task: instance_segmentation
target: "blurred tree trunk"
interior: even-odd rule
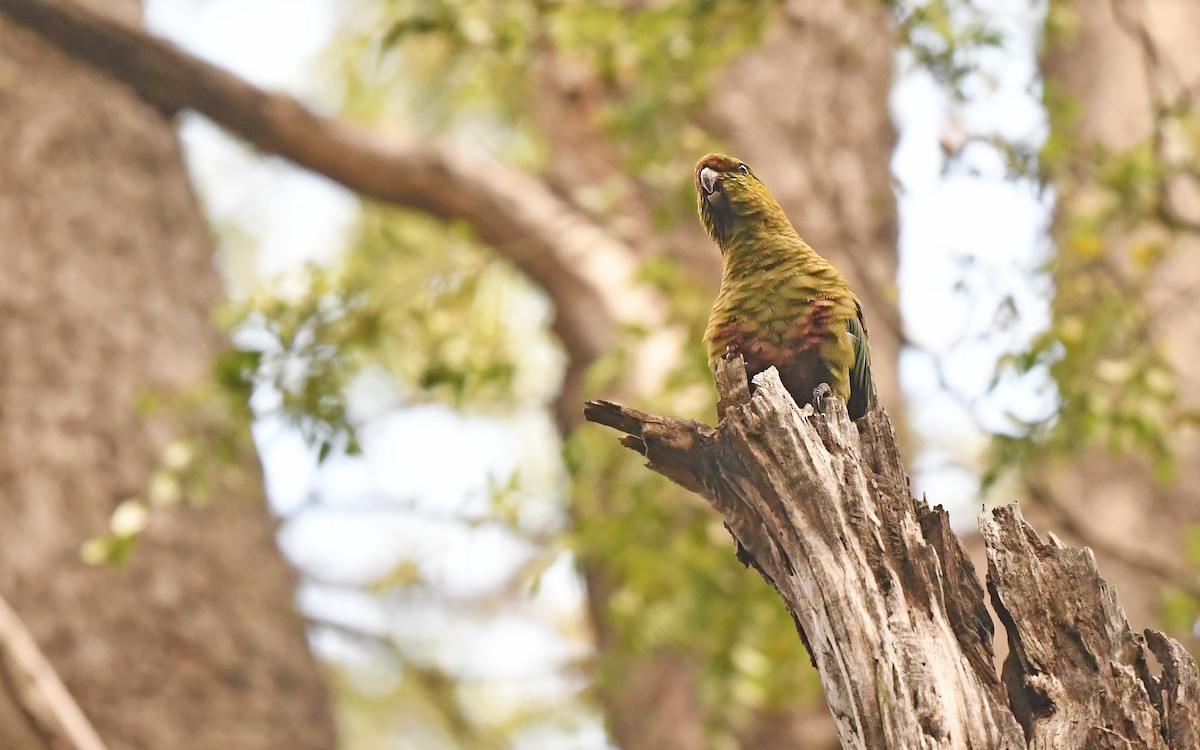
[[[1106,198],[1099,184],[1105,177],[1098,160],[1144,144],[1158,164],[1181,158],[1200,159],[1200,144],[1188,145],[1170,123],[1178,113],[1200,114],[1200,5],[1190,0],[1074,0],[1052,3],[1043,67],[1054,126],[1070,151],[1085,157],[1050,169],[1060,198],[1054,233],[1060,251],[1058,287],[1071,280],[1072,225],[1086,220]],[[1086,526],[1084,541],[1096,547],[1102,570],[1120,593],[1131,622],[1153,622],[1169,585],[1138,567],[1106,561],[1109,542],[1128,552],[1120,556],[1184,563],[1185,532],[1200,519],[1200,446],[1193,432],[1174,431],[1164,436],[1179,456],[1179,474],[1168,484],[1156,483],[1148,462],[1135,457],[1115,457],[1101,446],[1069,465],[1041,467],[1039,477],[1045,497],[1053,500],[1046,526],[1060,529],[1067,516]],[[1200,335],[1200,173],[1168,177],[1154,215],[1130,227],[1102,228],[1103,258],[1117,278],[1127,278],[1136,266],[1138,249],[1156,241],[1164,243],[1166,256],[1135,304],[1145,306],[1150,323],[1144,335],[1160,337],[1165,356],[1180,380],[1179,408],[1200,405],[1200,374],[1194,366],[1194,350]],[[1200,643],[1194,637],[1186,644],[1194,651]],[[1031,506],[1044,514],[1046,503]]]
[[[203,509],[180,507],[154,514],[125,568],[92,567],[80,562],[80,543],[104,532],[116,504],[144,493],[165,444],[181,432],[167,416],[149,417],[138,410],[139,397],[183,390],[205,379],[224,343],[208,319],[221,294],[207,228],[185,176],[172,124],[126,89],[0,18],[0,321],[0,593],[11,603],[109,748],[332,748],[335,735],[323,680],[293,604],[295,577],[274,544],[275,524],[263,500],[260,470],[251,451],[243,452]],[[105,4],[130,20],[138,17],[136,2]]]

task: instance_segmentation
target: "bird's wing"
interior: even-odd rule
[[[847,405],[849,414],[852,419],[857,419],[865,415],[869,407],[870,395],[872,389],[870,367],[870,357],[867,333],[860,303],[856,302],[856,315],[847,320],[847,331],[854,339],[854,363],[849,373],[850,383],[850,397]]]

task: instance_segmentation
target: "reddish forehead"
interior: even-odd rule
[[[697,164],[695,169],[697,176],[704,167],[711,168],[718,172],[730,172],[736,170],[740,163],[739,161],[727,155],[716,153],[705,155]]]

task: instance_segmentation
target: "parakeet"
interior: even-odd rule
[[[729,350],[743,356],[750,377],[774,365],[784,386],[799,406],[812,402],[814,390],[824,382],[846,402],[852,420],[865,416],[872,393],[867,333],[860,304],[841,274],[800,237],[773,196],[745,163],[723,154],[708,154],[697,163],[694,175],[701,223],[722,252],[723,279],[704,334],[712,367]]]

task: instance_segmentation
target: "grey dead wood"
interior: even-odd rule
[[[1118,601],[1116,592],[1099,574],[1092,550],[1067,548],[1052,533],[1044,543],[1022,519],[1014,506],[981,516],[980,527],[987,547],[989,588],[996,613],[1006,627],[1010,652],[1004,667],[1004,678],[1015,704],[1028,708],[1017,715],[1028,734],[1030,748],[1200,748],[1200,683],[1195,662],[1179,643],[1154,630],[1134,634]],[[1152,652],[1163,670],[1155,677],[1147,661]]]
[[[779,592],[811,654],[844,748],[1194,748],[1200,733],[1200,680],[1194,660],[1178,643],[1157,632],[1134,636],[1113,592],[1099,576],[1091,551],[1065,548],[1053,538],[1043,543],[1012,506],[981,514],[981,525],[988,548],[988,587],[1012,649],[1001,681],[992,649],[993,626],[981,584],[943,510],[912,498],[889,418],[878,405],[857,424],[850,421],[841,400],[829,397],[799,409],[771,369],[755,377],[752,395],[740,358],[717,366],[719,427],[645,413],[602,400],[587,403],[586,419],[624,432],[621,443],[645,456],[649,467],[708,500],[723,517],[742,561],[756,568]],[[1163,671],[1156,676],[1146,662],[1151,649]]]

